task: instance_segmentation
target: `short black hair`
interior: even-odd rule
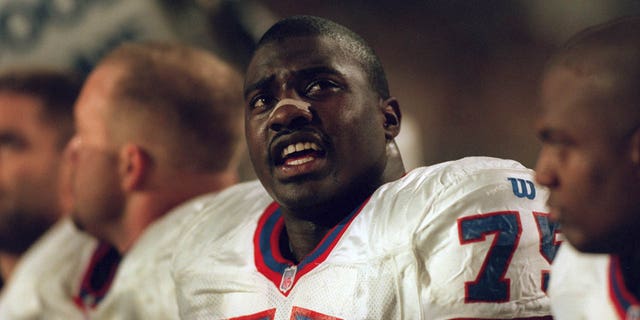
[[[60,134],[58,146],[61,150],[71,138],[74,132],[73,117],[73,110],[75,102],[79,94],[84,79],[80,74],[70,71],[41,68],[26,68],[24,69],[16,69],[6,70],[0,74],[0,92],[9,92],[34,97],[42,102],[42,119],[57,129]]]
[[[319,17],[304,15],[299,15],[286,18],[281,20],[275,24],[262,36],[257,45],[256,50],[267,44],[293,37],[322,36],[340,41],[345,49],[360,61],[369,79],[371,87],[379,94],[381,98],[386,99],[390,97],[387,79],[380,60],[372,48],[366,43],[364,39],[351,30],[335,22]]]
[[[625,52],[630,53],[640,53],[640,16],[627,16],[587,28],[571,37],[553,56],[549,61],[549,66],[552,67],[558,65],[570,66],[573,62],[582,60],[581,57],[586,58],[585,53],[588,51],[600,50],[610,48],[615,49],[621,53]],[[640,55],[634,54],[635,60],[640,60]]]
[[[547,65],[546,72],[559,67],[569,69],[576,74],[588,77],[606,77],[607,81],[600,82],[609,88],[609,97],[612,103],[608,104],[596,104],[610,114],[617,115],[618,124],[625,123],[625,126],[637,125],[640,120],[640,109],[638,105],[640,101],[640,52],[640,16],[626,16],[587,28],[572,37],[552,56]]]

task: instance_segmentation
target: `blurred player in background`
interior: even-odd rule
[[[27,311],[33,308],[35,301],[24,297],[24,292],[32,292],[35,284],[34,274],[43,271],[42,261],[29,258],[46,249],[46,239],[54,236],[59,230],[69,228],[69,224],[61,223],[52,229],[55,222],[69,211],[71,205],[68,195],[64,196],[64,185],[68,180],[68,163],[65,159],[64,148],[73,134],[73,107],[82,83],[80,77],[70,73],[45,69],[16,69],[0,74],[0,268],[5,286],[0,301],[0,319],[9,306]],[[44,237],[45,231],[53,229]]]
[[[640,319],[640,226],[640,89],[640,17],[630,17],[590,28],[574,36],[551,60],[544,75],[541,94],[542,114],[538,124],[538,134],[543,143],[537,166],[536,180],[550,189],[549,204],[552,216],[559,221],[568,243],[564,242],[554,263],[549,292],[555,319]]]
[[[469,158],[406,172],[394,141],[400,129],[401,116],[398,101],[390,95],[382,64],[364,40],[346,28],[322,18],[302,16],[281,20],[262,36],[247,71],[245,81],[245,130],[251,159],[260,182],[249,182],[222,192],[212,206],[191,220],[176,250],[173,271],[182,319],[423,319],[481,318],[502,319],[549,319],[548,299],[543,290],[555,249],[553,243],[554,227],[548,223],[545,207],[546,194],[533,184],[533,172],[514,161],[486,158]]]
[[[205,206],[214,193],[236,182],[242,127],[240,111],[242,100],[240,75],[228,65],[205,51],[184,45],[148,42],[123,44],[108,54],[90,74],[82,89],[75,108],[76,134],[69,147],[72,166],[73,219],[76,226],[103,242],[89,250],[79,249],[77,256],[59,259],[54,255],[48,255],[50,272],[39,280],[37,297],[42,309],[39,316],[58,319],[178,319],[173,285],[168,268],[174,242],[182,219]],[[61,247],[70,246],[71,241],[57,243]]]

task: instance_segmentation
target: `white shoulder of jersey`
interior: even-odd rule
[[[544,292],[551,261],[555,255],[556,231],[549,222],[546,204],[547,191],[534,183],[533,171],[514,161],[483,157],[472,157],[413,170],[401,179],[384,185],[375,192],[363,210],[359,221],[354,221],[354,229],[361,223],[369,226],[367,243],[379,250],[393,252],[406,245],[407,238],[411,239],[411,247],[428,275],[421,289],[423,302],[432,319],[476,317],[480,314],[497,318],[549,316],[549,302]],[[374,206],[369,211],[366,206]]]
[[[162,217],[151,224],[144,232],[123,259],[120,269],[125,266],[131,267],[135,266],[139,268],[156,268],[149,261],[161,261],[170,260],[173,253],[176,242],[182,234],[182,230],[188,221],[198,215],[216,199],[219,193],[215,192],[198,196],[187,201],[177,206]],[[135,269],[131,269],[132,274],[139,273]]]
[[[91,249],[96,244],[94,239],[76,230],[70,219],[64,218],[55,225],[24,255],[16,269],[14,275],[3,292],[0,304],[0,319],[39,319],[43,317],[43,310],[42,305],[47,303],[42,298],[53,298],[54,292],[47,292],[47,297],[41,295],[43,282],[59,278],[60,268],[71,265],[75,265],[82,253]],[[65,299],[60,295],[54,299],[61,301]]]
[[[178,241],[175,248],[172,268],[173,272],[188,267],[193,259],[197,259],[202,254],[209,251],[209,244],[225,236],[228,232],[232,232],[239,226],[249,222],[248,220],[253,216],[257,220],[266,206],[273,201],[261,184],[257,179],[230,187],[222,191],[208,201],[206,206],[198,213],[186,220],[181,231],[182,235]],[[179,276],[174,273],[174,277]]]
[[[179,205],[149,226],[123,258],[121,262],[108,294],[91,317],[98,319],[126,318],[149,319],[175,319],[179,318],[176,301],[174,284],[170,272],[170,268],[175,244],[180,235],[184,223],[202,210],[216,197],[218,193],[208,193],[191,199]]]
[[[444,224],[448,225],[455,224],[455,220],[464,215],[486,212],[492,206],[499,210],[511,208],[515,210],[514,203],[522,203],[528,205],[533,201],[541,210],[545,209],[547,194],[545,188],[537,187],[533,181],[533,171],[515,161],[484,157],[470,157],[462,159],[414,169],[400,179],[381,186],[371,197],[366,206],[375,206],[376,220],[383,219],[382,223],[377,223],[376,226],[415,235],[425,229]],[[464,205],[471,205],[477,207],[462,210]],[[456,207],[461,207],[458,211],[450,212]]]

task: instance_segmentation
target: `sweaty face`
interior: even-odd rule
[[[120,187],[118,176],[118,154],[109,137],[107,123],[110,107],[113,102],[110,95],[114,82],[111,75],[115,71],[108,67],[103,67],[96,70],[89,78],[84,86],[76,104],[74,114],[77,128],[76,133],[70,145],[71,157],[73,161],[72,171],[72,188],[74,208],[73,213],[74,222],[81,228],[99,238],[103,236],[103,230],[116,221],[122,213],[124,199]]]
[[[58,132],[42,119],[42,101],[28,96],[0,91],[0,251],[20,254],[30,246],[55,220],[61,211],[57,196],[58,178],[62,155]]]
[[[300,211],[306,208],[326,207],[328,203],[347,203],[373,191],[379,184],[380,176],[386,162],[385,149],[384,117],[380,105],[380,98],[370,87],[367,76],[353,56],[345,53],[337,42],[325,37],[296,37],[263,45],[255,54],[247,71],[245,87],[246,116],[245,120],[246,136],[252,161],[257,175],[270,194],[284,207]]]
[[[629,138],[635,127],[629,124],[623,130],[615,124],[623,122],[611,115],[617,114],[616,99],[611,98],[613,91],[601,77],[579,75],[565,67],[556,67],[547,73],[542,86],[542,115],[538,123],[538,133],[543,143],[536,169],[536,180],[550,189],[549,203],[552,217],[559,221],[565,237],[579,250],[590,252],[619,252],[634,237],[633,232],[640,226],[636,214],[639,207],[637,179],[629,152]]]

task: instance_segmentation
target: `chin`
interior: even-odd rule
[[[76,214],[71,214],[70,216],[73,223],[76,228],[81,231],[86,231],[86,229],[84,225],[81,221],[77,216]]]
[[[316,208],[322,205],[323,201],[321,201],[317,194],[312,192],[300,192],[300,190],[295,190],[297,191],[279,195],[274,198],[280,205],[287,208],[291,210],[300,211],[307,211],[305,210]]]
[[[575,249],[579,251],[584,253],[601,254],[610,254],[618,252],[617,247],[610,238],[604,237],[599,238],[585,233],[577,233],[565,232],[563,229],[564,236],[572,245]]]

